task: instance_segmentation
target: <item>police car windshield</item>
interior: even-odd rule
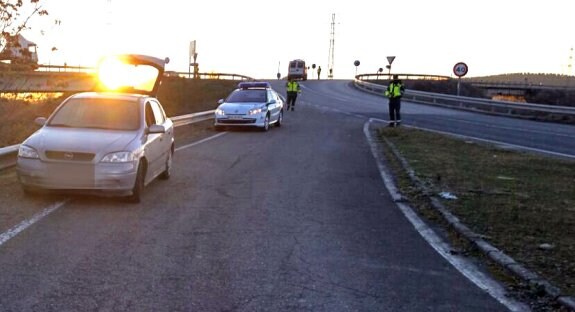
[[[267,91],[264,89],[238,89],[231,93],[226,100],[226,102],[233,103],[263,103],[267,102]]]

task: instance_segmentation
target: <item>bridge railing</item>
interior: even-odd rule
[[[45,72],[75,72],[88,73],[92,73],[96,70],[95,69],[94,67],[89,67],[78,65],[39,65],[36,71]]]
[[[4,76],[0,83],[0,93],[41,93],[64,92],[71,92],[75,93],[93,90],[95,79],[93,69],[86,67],[52,66],[45,66],[36,71],[24,72],[14,72]],[[166,77],[179,77],[192,80],[225,80],[248,81],[255,80],[254,78],[244,75],[229,73],[197,73],[194,77],[194,73],[168,71],[163,75]]]
[[[209,79],[222,80],[255,80],[254,78],[244,75],[235,74],[231,73],[199,73],[195,74],[192,72],[185,72],[167,71],[163,74],[166,76],[173,76],[187,78]],[[54,73],[71,72],[94,73],[96,68],[92,67],[80,66],[60,65],[39,65],[37,71],[42,72],[47,72]]]
[[[575,124],[575,107],[556,106],[550,105],[519,103],[504,101],[499,101],[477,98],[449,95],[419,91],[411,90],[407,89],[403,98],[411,102],[459,109],[486,113],[511,117],[517,117],[536,120],[549,121],[568,123]],[[354,86],[363,91],[383,96],[387,86],[368,82],[358,79],[354,79]]]
[[[195,79],[197,77],[198,79],[221,80],[256,80],[253,78],[248,76],[236,74],[226,73],[199,73],[194,77],[194,73],[184,72],[180,72],[166,71],[165,76],[175,77],[179,77],[191,79]]]

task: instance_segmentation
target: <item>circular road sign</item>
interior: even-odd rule
[[[468,71],[468,65],[462,62],[460,62],[454,65],[456,66],[453,67],[453,71],[456,76],[461,77],[466,75]]]

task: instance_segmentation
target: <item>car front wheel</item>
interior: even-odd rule
[[[282,109],[279,113],[278,119],[276,123],[277,128],[278,127],[281,127],[283,120],[283,111]]]
[[[269,130],[269,125],[270,119],[269,114],[267,114],[264,121],[264,127],[263,125],[262,131],[264,131],[264,132]]]
[[[171,171],[173,160],[173,152],[171,149],[170,151],[167,158],[165,166],[165,171],[161,173],[160,178],[160,179],[167,180],[169,179],[171,175]]]
[[[132,190],[132,195],[128,196],[128,200],[133,203],[139,203],[141,202],[141,198],[144,187],[145,181],[145,168],[144,164],[140,161],[138,165],[137,173],[133,189]]]

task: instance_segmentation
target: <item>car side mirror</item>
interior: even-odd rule
[[[148,133],[164,133],[166,132],[166,128],[162,125],[158,125],[154,124],[156,125],[151,125],[148,129]]]
[[[33,121],[37,124],[41,126],[44,126],[46,124],[47,118],[43,117],[38,117]]]
[[[219,99],[217,102],[218,105],[220,105],[224,103],[224,99]]]

